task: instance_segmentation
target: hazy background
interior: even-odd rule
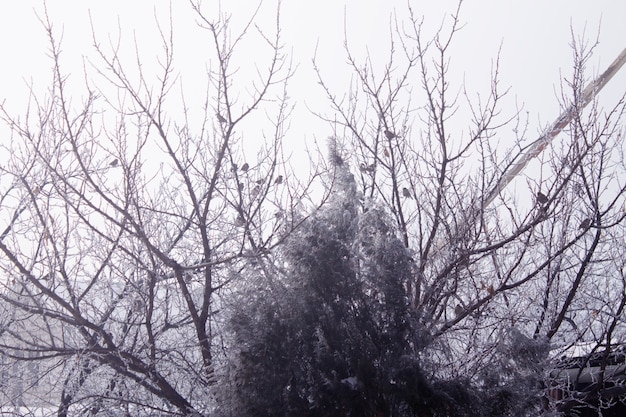
[[[626,45],[626,2],[619,0],[588,1],[582,0],[525,1],[475,0],[462,2],[460,19],[464,26],[454,42],[449,78],[456,89],[464,82],[468,91],[487,93],[494,61],[500,53],[500,88],[510,87],[504,110],[514,112],[516,107],[522,107],[529,115],[529,133],[535,136],[559,114],[557,97],[561,76],[569,77],[572,71],[571,36],[599,42],[590,68],[594,75],[604,70]],[[345,93],[351,74],[343,47],[345,32],[350,47],[358,58],[364,57],[366,51],[383,66],[389,58],[391,27],[407,23],[407,0],[340,0],[302,1],[282,1],[280,21],[285,52],[292,55],[296,73],[290,85],[289,94],[295,107],[288,138],[296,149],[315,138],[324,139],[332,133],[332,128],[311,115],[308,108],[332,115],[310,64],[315,53],[324,77],[340,96]],[[200,91],[206,84],[207,63],[211,63],[212,44],[207,35],[194,24],[197,19],[186,1],[106,1],[64,0],[47,2],[48,14],[63,51],[61,66],[80,89],[84,87],[82,71],[88,57],[94,64],[92,29],[101,45],[120,44],[121,55],[130,69],[135,63],[135,38],[144,69],[158,68],[157,56],[162,51],[156,21],[167,31],[171,14],[178,73],[187,91]],[[0,52],[3,64],[0,70],[0,97],[7,109],[20,113],[25,111],[29,83],[39,92],[46,89],[51,80],[48,37],[38,19],[44,17],[43,1],[0,2]],[[424,16],[424,34],[427,39],[457,7],[456,0],[410,2],[415,13]],[[258,1],[238,0],[219,3],[205,1],[208,13],[232,14],[231,29],[235,32],[244,24],[258,5]],[[261,50],[251,41],[238,50],[242,81],[257,71],[250,63],[258,58],[259,69],[267,61]],[[276,1],[265,1],[260,9],[256,22],[269,34],[276,28]],[[611,81],[601,98],[612,104],[626,89],[626,69]],[[252,28],[250,39],[258,39]]]

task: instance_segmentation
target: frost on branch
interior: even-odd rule
[[[232,361],[232,391],[221,399],[221,415],[254,416],[415,416],[427,413],[461,416],[483,415],[480,394],[465,387],[464,381],[443,382],[429,379],[421,369],[419,353],[429,339],[410,304],[405,285],[413,271],[413,260],[381,208],[373,206],[362,209],[350,173],[342,166],[338,166],[335,197],[324,210],[312,217],[289,240],[280,256],[284,271],[276,274],[272,291],[258,289],[245,291],[240,308],[232,318],[236,354]]]

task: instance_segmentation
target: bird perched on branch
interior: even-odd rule
[[[411,199],[413,198],[411,193],[409,189],[405,187],[402,189],[402,193],[404,197]]]
[[[119,164],[119,160],[117,158],[113,160],[109,165],[111,167],[115,167]]]
[[[277,176],[274,182],[275,185],[282,184],[283,180],[283,176],[282,175],[278,175],[280,176]]]
[[[227,123],[227,119],[224,118],[221,114],[217,113],[216,112],[216,116],[219,122],[222,123]]]
[[[371,173],[375,171],[376,165],[375,163],[374,163],[370,165],[366,165],[362,163],[361,163],[359,167],[359,168],[362,172],[366,172]]]
[[[241,168],[241,171],[246,172],[247,172],[249,168],[249,164],[248,163],[244,163]]]
[[[589,228],[591,226],[592,220],[591,218],[585,218],[581,223],[579,227],[580,230],[584,230]]]
[[[397,136],[396,134],[386,129],[385,128],[384,133],[386,137],[386,138],[390,140],[396,138]]]
[[[548,201],[548,197],[540,191],[537,194],[537,201],[541,204],[546,204]]]

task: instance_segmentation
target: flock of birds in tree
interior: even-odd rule
[[[540,191],[538,191],[536,195],[536,201],[541,207],[546,212],[549,201],[549,197]],[[233,164],[230,170],[234,172],[238,170],[246,174],[250,168],[249,163],[245,162],[242,166],[238,168],[237,164]],[[586,218],[581,223],[578,230],[588,230],[592,225],[592,218]],[[375,169],[376,165],[374,164],[367,166],[361,163],[360,167],[361,171],[372,173]],[[402,187],[402,197],[409,199],[414,199],[414,198],[411,192],[407,187]],[[398,137],[395,133],[387,129],[382,132],[389,141]],[[283,183],[284,179],[283,175],[278,175],[273,182],[274,185],[279,185]],[[254,182],[257,184],[252,193],[257,195],[260,185],[265,181],[262,179]],[[220,123],[226,123],[228,122],[221,114],[217,113],[217,118]],[[115,158],[109,165],[111,167],[117,167],[119,164],[119,159]],[[239,182],[238,187],[241,192],[245,187],[243,183]],[[389,155],[388,151],[384,149],[385,156]]]

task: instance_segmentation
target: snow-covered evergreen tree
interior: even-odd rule
[[[324,210],[309,219],[284,247],[282,263],[286,265],[277,290],[248,292],[245,306],[233,315],[233,328],[237,353],[234,362],[233,391],[222,402],[224,415],[254,416],[355,416],[482,415],[485,411],[479,394],[458,381],[444,382],[430,380],[420,368],[419,352],[428,341],[428,334],[421,329],[415,311],[410,305],[406,287],[414,268],[410,253],[398,238],[383,210],[375,205],[363,203],[357,194],[353,178],[339,158],[336,168],[333,199]]]

